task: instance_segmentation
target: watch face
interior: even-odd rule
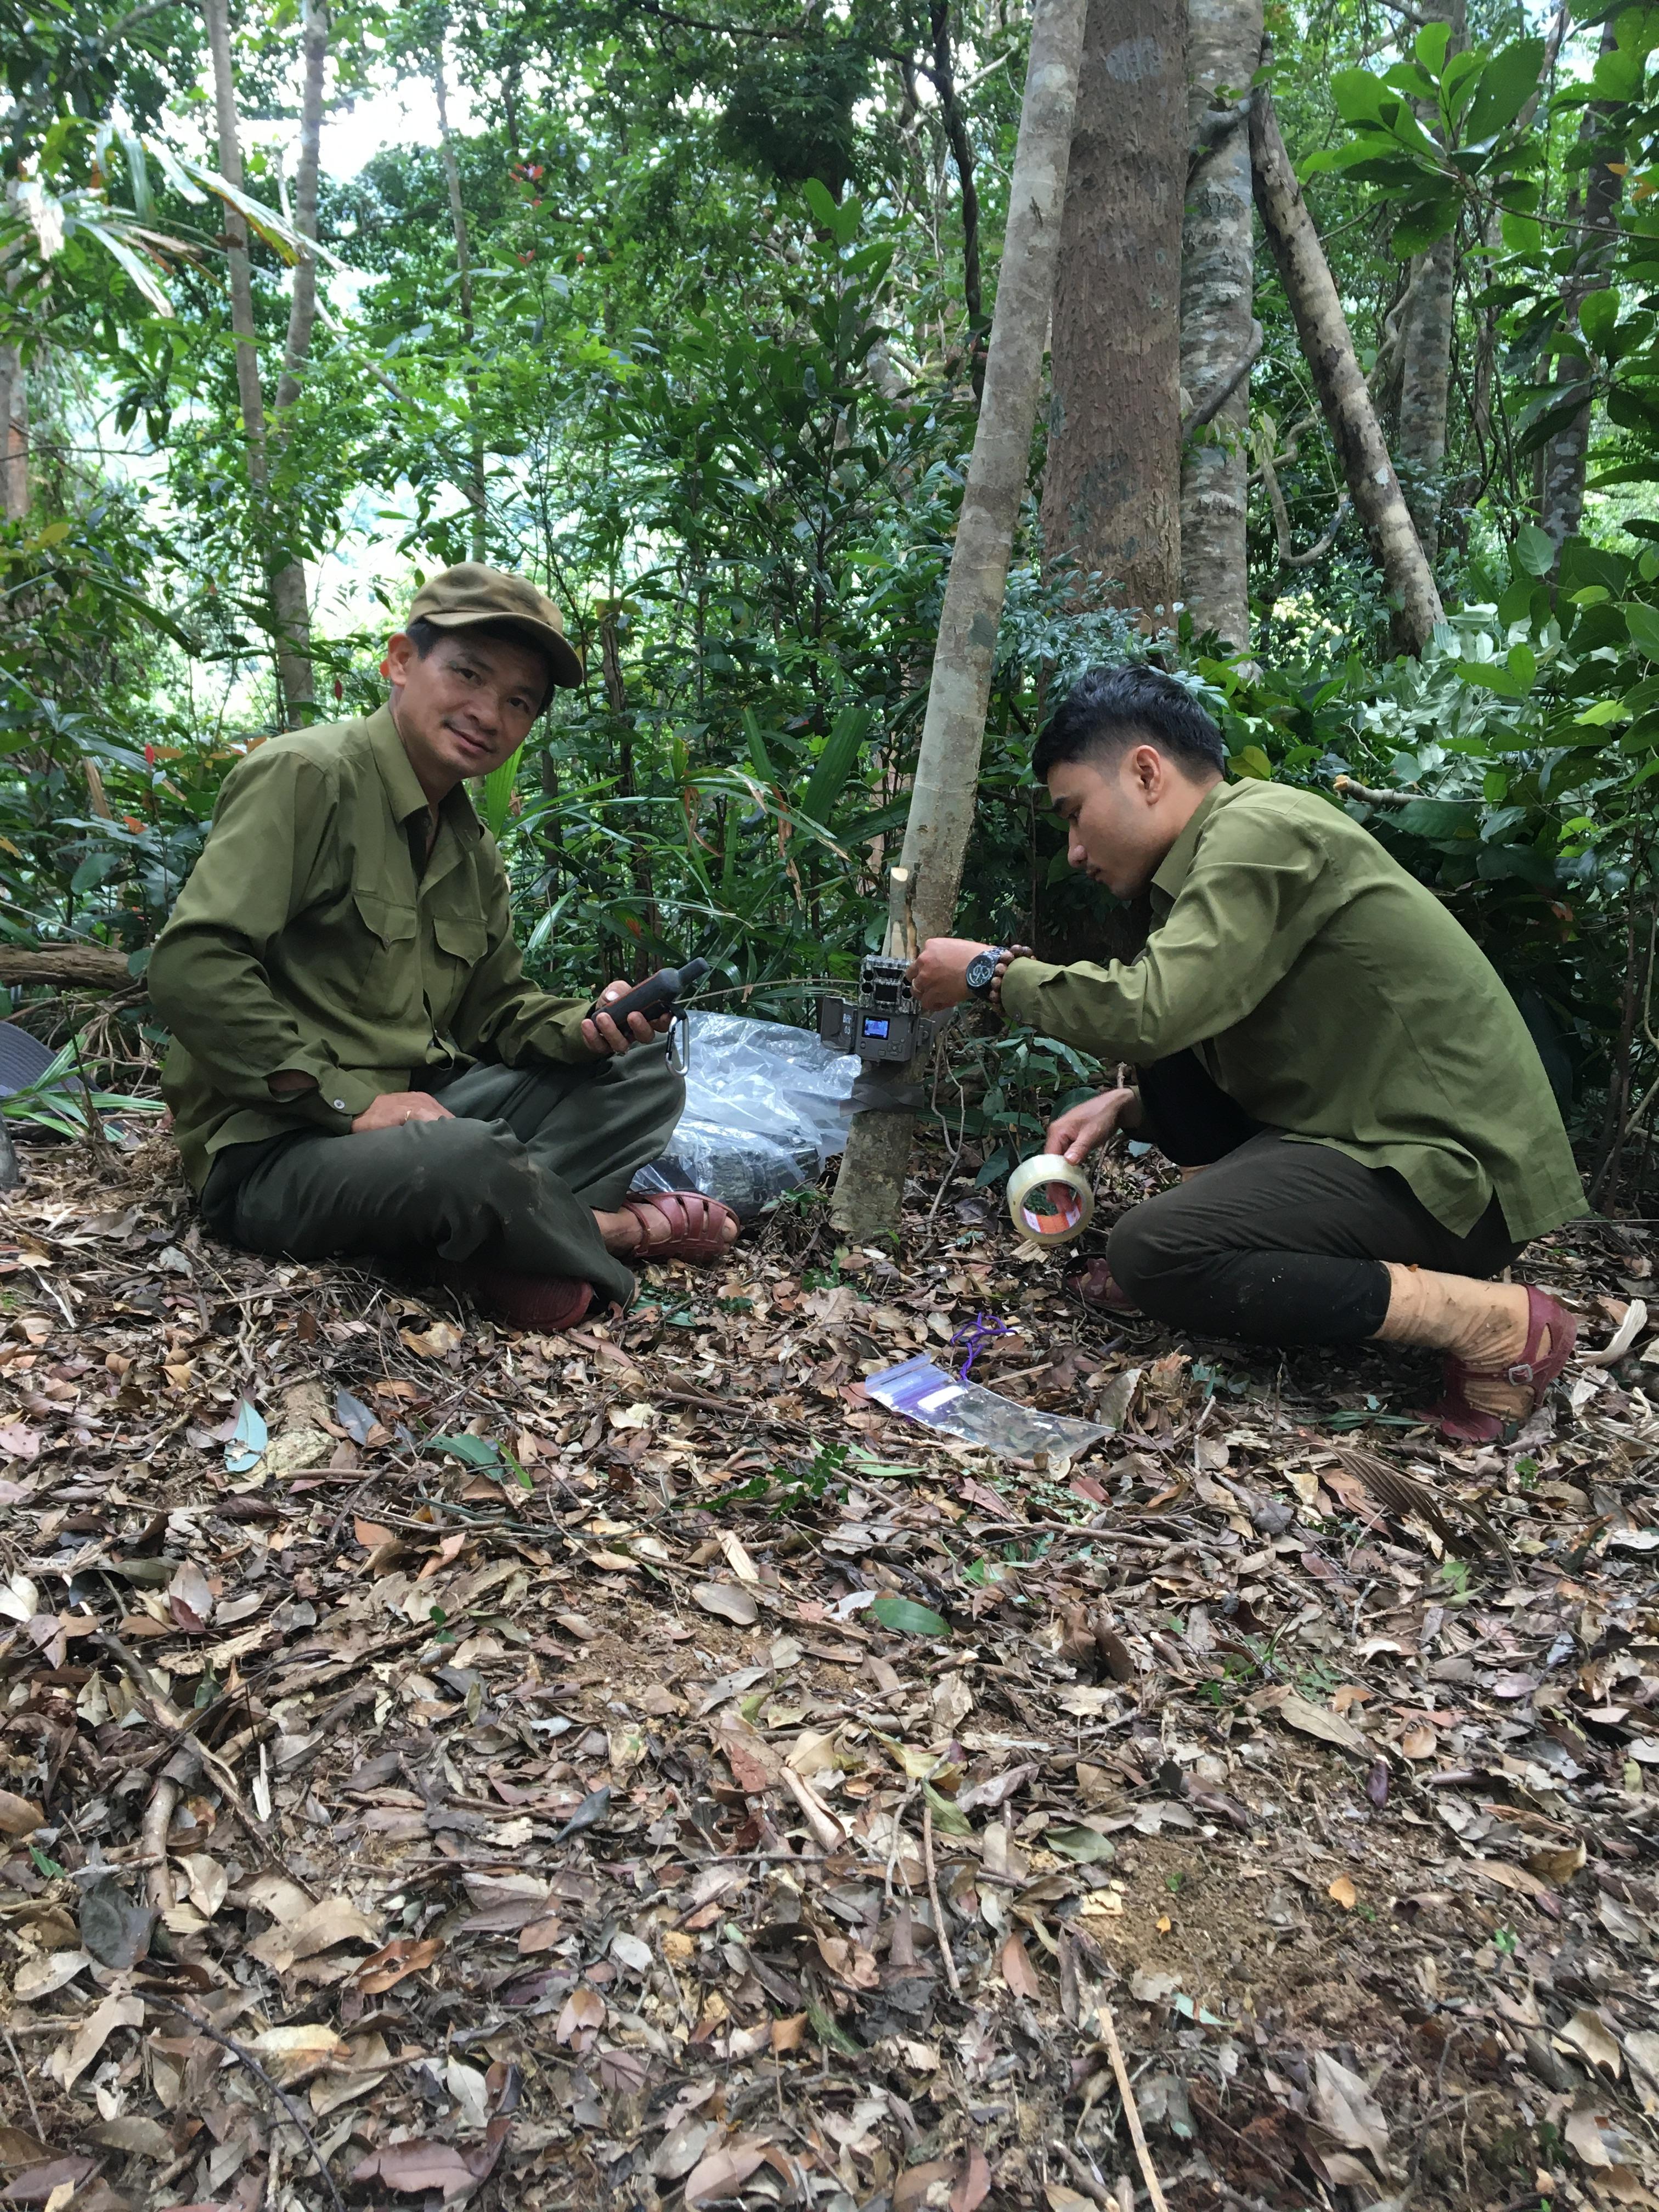
[[[998,955],[994,950],[985,950],[975,955],[965,969],[964,981],[970,992],[988,991],[994,980]]]

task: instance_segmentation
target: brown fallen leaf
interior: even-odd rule
[[[1389,2130],[1381,2106],[1363,2078],[1322,2051],[1315,2054],[1315,2078],[1312,2103],[1315,2114],[1348,2149],[1367,2151],[1381,2164],[1386,2159]]]
[[[460,2152],[451,2145],[422,2139],[400,2142],[371,2153],[352,2171],[352,2182],[364,2186],[376,2182],[399,2193],[440,2192],[446,2201],[467,2194],[477,2186],[477,2179]]]
[[[295,1964],[350,1941],[378,1945],[380,1933],[348,1898],[337,1897],[322,1899],[291,1924],[279,1922],[246,1946],[249,1954],[276,1972],[284,1972]]]
[[[1328,1885],[1327,1894],[1346,1911],[1352,1911],[1358,1904],[1358,1892],[1352,1881],[1346,1875],[1340,1875]]]
[[[442,1938],[396,1938],[365,1960],[351,1978],[353,1984],[365,1996],[378,1996],[390,1990],[407,1977],[429,1966],[445,1947]]]
[[[739,2138],[732,2144],[720,2147],[702,2159],[688,2177],[684,2188],[684,2203],[690,2206],[736,2196],[743,2184],[767,2158],[769,2144],[753,2138]]]
[[[1357,1753],[1369,1753],[1371,1748],[1368,1737],[1354,1723],[1328,1708],[1313,1703],[1292,1690],[1273,1690],[1258,1702],[1258,1710],[1275,1711],[1286,1724],[1302,1733]]]
[[[977,2143],[972,2143],[969,2148],[961,2174],[950,2197],[948,2212],[974,2212],[989,2193],[992,2184],[988,2163],[982,2150]]]
[[[1041,1995],[1041,1984],[1020,1936],[1014,1934],[1008,1937],[1002,1947],[1000,1957],[1000,1972],[1011,1992],[1018,1996],[1033,2001]]]
[[[736,1583],[704,1583],[694,1586],[691,1595],[696,1603],[705,1611],[738,1626],[752,1626],[758,1620],[758,1607],[755,1600],[745,1589]]]
[[[579,1984],[570,1994],[560,2013],[555,2029],[556,2042],[581,2052],[590,2050],[608,2014],[605,2002],[596,1990],[586,1984]]]
[[[1565,1887],[1586,1863],[1586,1847],[1582,1839],[1569,1846],[1544,1847],[1528,1853],[1526,1862],[1528,1870],[1542,1881],[1556,1887]]]
[[[1581,2007],[1560,2031],[1561,2037],[1592,2063],[1618,2080],[1623,2070],[1622,2055],[1617,2039],[1594,2010]]]
[[[0,1789],[0,1832],[12,1837],[27,1837],[44,1824],[44,1813],[40,1806],[9,1791]]]

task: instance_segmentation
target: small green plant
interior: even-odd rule
[[[1493,1947],[1501,1955],[1510,1958],[1516,1957],[1518,1947],[1518,1940],[1515,1931],[1506,1927],[1501,1927],[1493,1932],[1492,1940]]]
[[[1518,1485],[1521,1488],[1529,1490],[1534,1486],[1540,1469],[1540,1462],[1529,1457],[1521,1457],[1515,1462],[1513,1470]]]
[[[766,1504],[773,1519],[786,1518],[846,1496],[847,1484],[843,1475],[850,1449],[847,1445],[821,1446],[811,1463],[804,1468],[778,1464],[709,1501],[711,1509],[738,1504]]]
[[[1470,1571],[1468,1561],[1449,1556],[1442,1562],[1439,1579],[1449,1603],[1459,1604],[1467,1602],[1470,1595]]]
[[[162,1110],[160,1100],[108,1091],[88,1084],[84,1079],[81,1037],[76,1034],[64,1044],[35,1080],[0,1102],[0,1115],[46,1128],[68,1139],[87,1136],[95,1117],[122,1113],[158,1114]]]
[[[1314,1659],[1297,1676],[1296,1686],[1302,1694],[1316,1703],[1326,1703],[1344,1678],[1340,1673],[1322,1659]]]

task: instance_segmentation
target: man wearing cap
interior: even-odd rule
[[[162,1079],[185,1166],[210,1229],[236,1244],[303,1259],[357,1255],[428,1265],[518,1326],[547,1331],[574,1325],[594,1297],[626,1304],[641,1259],[717,1258],[738,1233],[728,1210],[692,1192],[629,1200],[633,1175],[662,1152],[683,1109],[684,1086],[657,1041],[667,1024],[631,1015],[625,1033],[602,1008],[631,987],[613,981],[597,1001],[553,997],[526,981],[512,933],[507,872],[463,788],[515,754],[557,686],[578,686],[582,672],[553,604],[525,580],[470,562],[429,580],[387,648],[388,703],[364,719],[289,732],[252,750],[225,779],[208,842],[155,949],[147,975],[153,1001],[174,1036]]]

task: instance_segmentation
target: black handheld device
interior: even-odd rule
[[[597,1001],[592,1010],[592,1018],[604,1012],[621,1027],[625,1027],[629,1016],[637,1012],[652,1020],[676,1008],[678,1000],[710,972],[710,963],[696,957],[678,968],[660,970],[618,1000],[601,1007]]]

